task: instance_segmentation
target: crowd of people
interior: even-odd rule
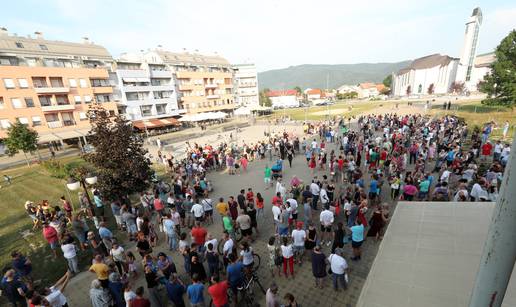
[[[388,222],[392,203],[398,200],[413,201],[495,201],[510,151],[509,145],[501,142],[491,143],[492,124],[470,131],[465,123],[453,116],[435,118],[419,115],[361,115],[355,128],[343,120],[305,124],[303,136],[285,132],[274,134],[265,132],[262,141],[240,145],[222,142],[218,145],[186,144],[186,159],[179,160],[168,154],[158,153],[157,161],[166,165],[170,177],[156,183],[151,191],[141,193],[139,201],[135,203],[126,198],[111,201],[108,207],[98,191],[93,190],[92,197],[84,193],[79,194],[80,206],[75,211],[65,197],[60,198],[61,205],[51,206],[47,200],[36,205],[30,201],[25,202],[25,210],[33,222],[33,229],[40,229],[57,259],[61,253],[67,264],[67,273],[51,288],[34,287],[31,276],[32,265],[28,257],[16,251],[12,253],[12,268],[5,271],[1,287],[11,303],[19,306],[68,306],[63,291],[71,278],[80,271],[78,256],[85,251],[93,255],[89,270],[95,276],[89,292],[92,306],[168,306],[163,291],[174,306],[206,306],[211,299],[213,306],[228,306],[229,302],[237,303],[242,286],[252,278],[256,278],[257,252],[263,246],[266,254],[260,254],[272,277],[294,280],[303,262],[310,262],[315,287],[324,288],[330,275],[332,288],[336,291],[346,290],[351,279],[348,260],[358,263],[362,260],[362,246],[367,237],[379,242]],[[253,161],[264,160],[264,185],[237,189],[235,194],[213,200],[214,188],[208,177],[210,171],[227,170],[228,175],[246,174]],[[278,284],[272,283],[265,293],[266,306],[300,306],[292,293],[280,297]],[[308,181],[287,173],[283,160],[292,168],[296,156],[301,156],[312,177]],[[264,237],[258,224],[274,224],[274,235]],[[147,287],[134,287],[140,276],[144,278]],[[125,232],[132,244],[117,240]],[[155,251],[163,241],[168,251]],[[267,220],[266,206],[272,211],[272,220]],[[273,193],[269,204],[265,200],[266,193]]]

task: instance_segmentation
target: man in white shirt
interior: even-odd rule
[[[192,207],[191,212],[192,212],[194,216],[196,221],[201,222],[202,222],[203,218],[204,212],[203,206],[197,203],[195,203]]]
[[[64,276],[59,279],[52,287],[44,289],[41,294],[45,297],[43,302],[44,306],[59,307],[67,306],[67,299],[62,293],[67,285],[71,276],[71,272],[67,272]]]
[[[293,220],[294,224],[295,223],[297,222],[298,214],[298,210],[297,212],[298,206],[297,200],[291,198],[286,200],[286,204],[288,204],[290,208],[291,216]]]
[[[447,183],[449,182],[449,178],[451,174],[451,172],[447,169],[445,169],[442,174],[440,178],[441,183],[442,182],[446,182]]]
[[[320,189],[319,185],[314,181],[316,180],[312,180],[312,182],[310,185],[310,191],[312,194],[312,209],[317,210],[317,204],[319,200]]]
[[[480,178],[479,182],[475,183],[472,188],[471,191],[470,195],[472,199],[473,200],[477,202],[480,201],[481,196],[485,200],[489,199],[487,198],[488,194],[485,188],[487,186],[486,181],[484,178]]]
[[[332,225],[334,221],[334,216],[332,212],[328,209],[325,208],[320,214],[321,231],[322,235],[321,246],[325,241],[325,237],[328,241],[327,244],[328,246],[332,243],[330,238],[332,230]]]
[[[327,208],[329,207],[329,198],[326,190],[324,186],[320,191],[320,196],[319,196],[321,203],[322,207],[326,209]]]
[[[296,259],[297,257],[297,262],[301,265],[304,254],[304,250],[305,250],[304,246],[305,242],[307,236],[305,230],[302,229],[303,222],[300,222],[296,224],[296,229],[293,230],[291,235],[293,240],[293,248]]]
[[[227,266],[229,262],[229,254],[233,253],[234,246],[234,242],[227,231],[224,231],[224,242],[222,254],[223,254],[223,259],[224,267],[228,267]]]
[[[341,248],[337,248],[334,254],[331,254],[328,258],[328,262],[330,263],[332,274],[333,286],[335,291],[339,291],[338,283],[340,282],[343,289],[347,289],[347,272],[348,266],[347,262],[343,257],[343,251]]]

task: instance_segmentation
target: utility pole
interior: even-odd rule
[[[477,275],[470,302],[469,307],[497,307],[501,306],[513,271],[516,258],[516,150],[516,133],[514,134],[510,157],[505,169],[504,176],[502,180],[500,192],[493,213],[491,222],[484,247],[479,269]]]

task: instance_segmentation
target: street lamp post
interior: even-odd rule
[[[81,186],[83,188],[86,198],[90,207],[93,207],[93,204],[89,195],[86,184],[93,185],[98,181],[97,177],[91,174],[86,174],[88,175],[84,176],[79,175],[79,180],[72,178],[69,179],[67,184],[66,185],[69,190],[74,191],[78,190]]]

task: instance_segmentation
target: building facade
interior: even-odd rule
[[[277,90],[273,91],[270,91],[265,94],[271,99],[272,109],[284,108],[288,108],[299,107],[300,103],[298,98],[298,94],[296,90]]]
[[[127,119],[132,121],[147,120],[177,116],[180,115],[177,99],[176,86],[173,73],[166,65],[160,64],[146,63],[140,56],[124,55],[117,61],[115,70],[117,87],[117,93],[120,97],[118,104],[118,110],[120,114],[124,114]]]
[[[254,107],[259,106],[259,98],[258,81],[256,68],[254,64],[238,64],[232,66],[234,74],[234,83],[235,103],[239,106],[250,106]]]
[[[5,138],[7,129],[17,121],[27,125],[39,133],[39,143],[44,143],[84,137],[91,128],[87,114],[90,103],[97,102],[112,113],[116,113],[117,107],[113,94],[113,88],[109,78],[109,73],[112,63],[112,57],[104,47],[91,43],[87,38],[80,43],[45,40],[40,32],[36,32],[36,38],[9,35],[3,27],[0,31],[0,138]]]
[[[473,11],[467,22],[464,37],[464,41],[460,56],[460,58],[457,69],[456,78],[456,82],[463,82],[468,89],[473,90],[476,86],[476,80],[472,78],[477,47],[480,27],[482,23],[482,14],[481,9],[477,7]]]
[[[146,63],[163,64],[173,73],[176,82],[178,105],[179,109],[185,110],[186,113],[191,114],[216,111],[231,112],[235,109],[235,103],[233,89],[233,74],[231,66],[227,60],[219,56],[214,56],[202,55],[195,53],[174,53],[158,49],[147,53],[144,56]]]

